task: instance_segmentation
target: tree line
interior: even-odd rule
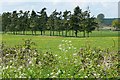
[[[78,6],[74,8],[74,12],[72,14],[71,11],[66,10],[63,12],[55,10],[48,16],[46,10],[46,8],[43,8],[41,11],[37,12],[33,10],[31,12],[29,11],[24,11],[20,10],[19,12],[15,11],[11,12],[4,12],[2,15],[2,29],[3,33],[11,32],[12,33],[16,35],[19,33],[17,32],[22,32],[23,35],[25,35],[27,31],[31,31],[32,36],[33,35],[36,35],[36,31],[40,31],[40,35],[45,35],[45,32],[48,31],[50,36],[54,36],[56,30],[58,33],[58,35],[67,36],[69,31],[72,31],[72,35],[74,34],[76,38],[78,36],[78,32],[83,32],[83,37],[89,36],[89,33],[93,31],[97,26],[98,28],[98,24],[95,17],[90,15],[90,11],[88,7],[88,9],[84,11]]]

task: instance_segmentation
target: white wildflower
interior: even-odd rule
[[[34,55],[38,54],[36,53],[35,51]]]
[[[56,54],[55,56],[57,57],[59,55]]]
[[[85,78],[88,78],[88,76],[85,76]]]
[[[12,68],[12,66],[9,67]]]
[[[44,54],[44,56],[47,56],[47,54]]]
[[[68,50],[65,50],[65,52],[68,52]]]
[[[64,41],[67,42],[67,40]]]
[[[61,50],[62,50],[62,48],[58,48]]]
[[[5,68],[8,69],[8,66]]]
[[[57,57],[60,58],[61,58],[61,56]]]
[[[64,42],[64,40],[61,41]]]
[[[12,62],[12,60],[9,61]]]
[[[29,61],[29,64],[32,64],[32,61]]]
[[[75,48],[74,48],[75,50],[77,49]]]
[[[71,47],[68,48],[71,49]]]
[[[21,66],[18,68],[22,69],[24,67]]]
[[[78,53],[74,53],[73,56],[76,56],[77,54]]]
[[[99,63],[97,66],[100,67]]]
[[[7,57],[9,54],[6,54]]]
[[[64,58],[67,60],[69,58]]]
[[[94,76],[96,76],[98,75],[94,73]]]
[[[53,75],[54,73],[53,72],[49,75]]]

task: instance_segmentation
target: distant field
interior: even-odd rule
[[[38,36],[28,35],[15,35],[3,34],[2,37],[2,41],[6,43],[7,45],[12,46],[19,44],[22,44],[24,41],[21,39],[30,39],[37,44],[35,45],[37,46],[33,46],[36,47],[39,51],[43,51],[50,50],[56,52],[60,53],[58,52],[60,51],[58,47],[61,43],[62,40],[66,40],[71,41],[71,42],[73,45],[74,46],[79,50],[79,48],[83,47],[89,44],[92,47],[108,48],[111,48],[113,50],[117,50],[118,48],[118,32],[114,31],[95,31],[89,36],[93,36],[94,37],[84,38],[66,37],[52,36],[44,36],[36,35]]]

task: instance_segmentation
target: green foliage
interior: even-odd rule
[[[120,30],[120,21],[118,20],[114,20],[112,23],[112,25],[116,30]]]
[[[32,10],[31,14],[30,11],[25,11],[24,13],[21,9],[19,12],[15,11],[11,12],[13,13],[7,12],[6,14],[5,11],[2,15],[2,26],[3,30],[1,31],[5,32],[5,33],[10,31],[11,32],[14,34],[21,34],[19,33],[17,32],[21,32],[23,33],[20,33],[24,35],[28,32],[26,31],[32,31],[32,35],[36,35],[36,31],[40,31],[42,36],[43,35],[45,35],[45,31],[48,30],[50,31],[50,36],[53,35],[54,37],[55,33],[53,32],[58,31],[59,31],[59,36],[61,31],[62,31],[62,36],[64,36],[63,33],[64,29],[66,31],[65,34],[66,37],[69,30],[76,31],[73,34],[77,37],[78,32],[80,31],[84,33],[83,37],[84,36],[85,38],[85,33],[88,33],[93,31],[94,30],[95,30],[97,23],[93,20],[95,20],[95,17],[90,17],[90,12],[88,10],[84,11],[82,11],[79,6],[75,7],[74,12],[72,15],[71,12],[66,10],[66,11],[63,12],[63,15],[61,11],[59,12],[56,11],[58,10],[53,11],[51,15],[50,13],[50,16],[47,16],[46,8],[44,8],[39,12],[35,12],[37,11]],[[44,31],[44,34],[43,33]]]
[[[2,68],[2,72],[1,77],[4,78],[110,78],[114,77],[114,78],[118,77],[118,71],[117,73],[118,65],[118,56],[117,52],[114,52],[108,49],[92,48],[88,45],[82,48],[81,47],[79,51],[75,51],[71,54],[69,52],[64,52],[63,49],[65,50],[70,50],[75,48],[71,46],[73,45],[71,41],[62,40],[62,44],[59,45],[59,48],[63,48],[59,50],[61,50],[61,55],[63,55],[65,56],[61,56],[54,53],[54,54],[49,51],[49,52],[42,53],[44,52],[38,52],[36,49],[32,48],[32,43],[34,43],[30,40],[25,40],[24,44],[9,48],[5,44],[1,44],[1,47],[0,52],[1,50],[2,54],[0,54],[0,67]],[[66,55],[69,55],[69,57],[67,56]],[[65,47],[63,45],[64,43]],[[60,46],[61,45],[63,46]],[[70,47],[72,48],[69,48]]]

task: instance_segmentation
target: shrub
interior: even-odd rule
[[[3,43],[1,44],[0,55],[0,68],[2,68],[0,76],[3,78],[113,78],[118,77],[118,71],[117,71],[119,66],[118,59],[118,53],[110,50],[108,49],[92,48],[90,46],[81,48],[80,49],[77,53],[75,50],[73,54],[69,54],[69,50],[71,52],[72,50],[70,49],[72,49],[76,50],[74,46],[73,47],[71,41],[62,41],[62,44],[59,45],[59,49],[61,50],[61,53],[64,53],[61,59],[58,59],[62,56],[59,56],[50,52],[43,52],[39,53],[35,48],[31,48],[33,47],[31,46],[36,44],[30,40],[25,40],[23,45],[18,45],[14,47],[9,48],[4,44]],[[68,50],[67,52],[65,51]],[[65,54],[67,55],[64,55]]]

